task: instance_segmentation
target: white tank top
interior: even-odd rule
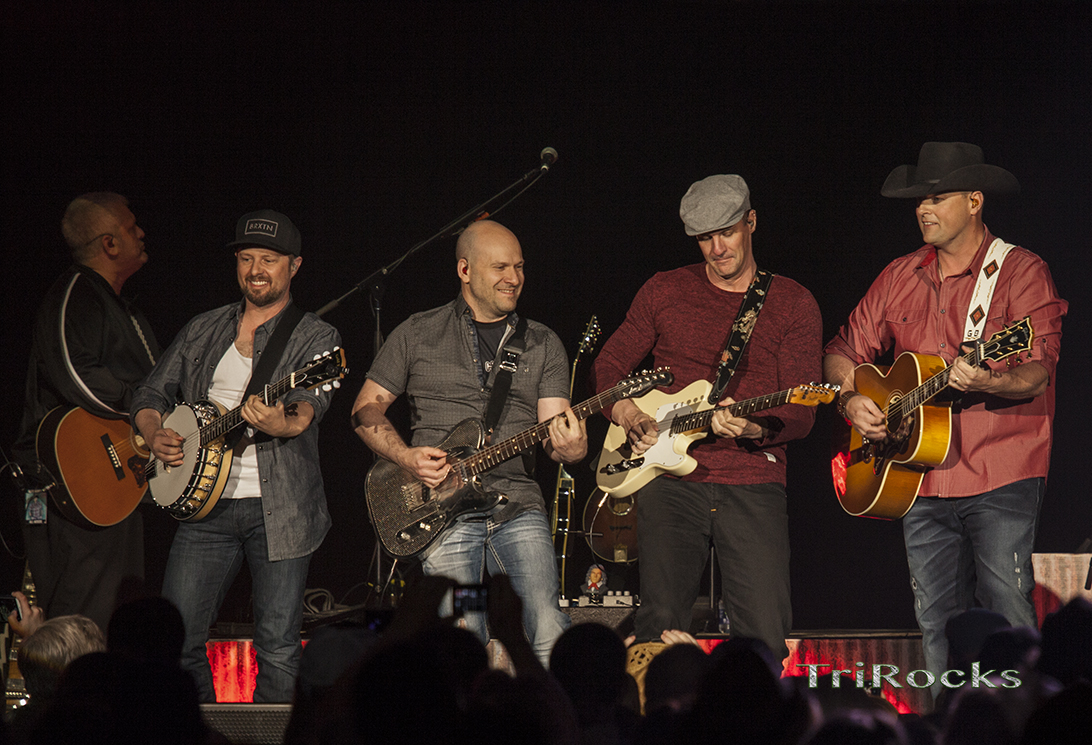
[[[253,360],[242,355],[232,343],[221,359],[215,370],[209,392],[209,398],[230,410],[242,404],[242,397],[251,376]],[[257,454],[253,442],[254,429],[246,425],[246,431],[233,450],[234,455],[228,480],[221,498],[252,498],[261,496]]]

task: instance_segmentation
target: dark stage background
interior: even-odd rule
[[[520,311],[553,327],[573,350],[589,316],[596,312],[608,334],[620,323],[635,291],[653,272],[700,260],[677,217],[678,201],[690,183],[711,173],[738,172],[748,180],[759,219],[754,245],[760,265],[803,282],[819,300],[829,338],[885,263],[921,244],[910,205],[878,196],[888,170],[913,161],[925,140],[964,140],[983,145],[988,161],[1012,170],[1024,186],[1021,196],[988,203],[987,223],[996,234],[1037,251],[1051,264],[1060,293],[1071,302],[1058,378],[1057,434],[1038,551],[1071,552],[1092,532],[1092,510],[1080,464],[1086,405],[1079,388],[1088,365],[1089,319],[1081,285],[1088,274],[1090,75],[1089,12],[1081,3],[633,3],[268,3],[76,3],[5,3],[0,15],[3,254],[6,275],[1,442],[6,449],[17,432],[32,314],[42,293],[68,261],[58,227],[64,206],[81,191],[108,189],[127,194],[146,236],[150,262],[126,287],[150,318],[164,346],[192,315],[238,297],[228,243],[240,213],[269,206],[291,215],[304,234],[304,263],[293,289],[303,307],[315,310],[535,165],[541,147],[554,146],[561,159],[546,177],[499,216],[522,240],[528,271]],[[797,628],[912,628],[914,624],[899,525],[845,516],[830,487],[828,442],[834,412],[823,409],[812,435],[789,450],[793,594]],[[351,402],[371,361],[372,335],[367,299],[359,294],[325,317],[342,332],[353,372],[322,426],[323,464],[334,527],[313,561],[310,583],[347,602],[361,602],[373,543],[361,488],[370,457],[347,426]],[[457,290],[450,239],[408,260],[390,280],[384,303],[384,332],[414,312],[447,302]],[[173,524],[166,514],[146,514],[150,582],[158,586]],[[20,550],[13,488],[4,480],[0,531],[10,550]],[[246,621],[248,597],[241,586],[223,616]],[[14,588],[22,562],[5,551],[3,580]],[[576,468],[580,505],[594,486],[589,470]],[[539,471],[551,491],[554,471]]]

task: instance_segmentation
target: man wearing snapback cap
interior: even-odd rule
[[[714,175],[692,184],[679,208],[687,235],[695,238],[705,261],[654,275],[637,293],[622,325],[607,341],[593,366],[594,386],[601,392],[626,375],[651,352],[657,365],[669,365],[676,379],[666,392],[672,394],[698,380],[714,381],[714,401],[721,405],[768,394],[819,379],[822,318],[812,294],[793,280],[759,271],[751,245],[758,220],[745,181],[738,175]],[[711,541],[717,550],[723,594],[732,634],[762,639],[780,660],[788,654],[785,639],[791,629],[787,500],[785,488],[787,443],[806,436],[814,421],[814,408],[784,405],[748,417],[734,417],[722,409],[712,416],[711,434],[688,449],[698,466],[687,476],[659,475],[638,492],[637,513],[641,555],[641,601],[634,630],[639,642],[658,640],[665,630],[690,629],[692,610]],[[658,440],[655,420],[628,399],[605,413],[627,432],[634,454],[643,453]],[[744,344],[733,373],[718,365],[737,326]]]
[[[186,633],[182,664],[194,674],[203,703],[216,700],[205,645],[222,602],[245,557],[252,579],[258,671],[254,696],[255,702],[290,702],[301,653],[302,602],[310,559],[330,527],[318,456],[318,424],[330,403],[331,393],[296,387],[269,406],[258,395],[243,396],[265,350],[273,354],[284,343],[272,373],[263,383],[275,382],[340,344],[338,331],[311,313],[302,313],[292,303],[289,287],[302,262],[300,233],[287,217],[270,209],[246,214],[238,221],[235,240],[227,246],[235,252],[237,278],[244,299],[194,317],[182,330],[135,395],[136,424],[157,459],[168,468],[183,465],[183,449],[197,446],[163,425],[163,417],[177,401],[194,402],[208,398],[229,410],[242,404],[241,415],[248,426],[234,445],[229,478],[218,501],[205,518],[179,523],[168,561],[162,593],[182,611]]]
[[[835,338],[825,347],[824,370],[827,379],[842,386],[838,409],[865,439],[879,443],[889,438],[884,414],[873,400],[855,390],[855,368],[891,350],[897,356],[907,351],[939,357],[949,366],[948,386],[956,395],[951,404],[951,428],[945,460],[925,474],[916,499],[902,519],[916,613],[935,697],[943,690],[941,676],[947,669],[946,621],[976,604],[1002,614],[1011,624],[1034,626],[1032,551],[1049,462],[1054,408],[1054,374],[1067,302],[1059,298],[1046,263],[1035,254],[997,239],[982,222],[987,197],[1019,191],[1017,180],[1008,170],[985,163],[981,147],[962,142],[927,142],[920,149],[917,165],[900,165],[890,173],[880,191],[883,196],[911,200],[926,245],[891,262],[872,285]],[[976,367],[961,358],[965,340],[985,339],[1030,315],[1034,334],[1032,351]]]

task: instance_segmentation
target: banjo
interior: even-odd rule
[[[163,421],[162,426],[174,430],[184,438],[182,466],[169,467],[154,457],[146,467],[145,473],[154,502],[178,520],[189,521],[202,519],[213,509],[223,492],[231,469],[233,443],[227,435],[245,423],[241,415],[242,405],[228,411],[219,403],[203,400],[193,404],[179,403]],[[332,390],[348,372],[343,348],[334,348],[273,384],[266,385],[261,394],[266,405],[272,405],[288,391],[297,388]]]

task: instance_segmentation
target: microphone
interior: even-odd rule
[[[540,171],[548,171],[551,165],[552,165],[558,160],[558,153],[553,147],[545,147],[540,154]]]

